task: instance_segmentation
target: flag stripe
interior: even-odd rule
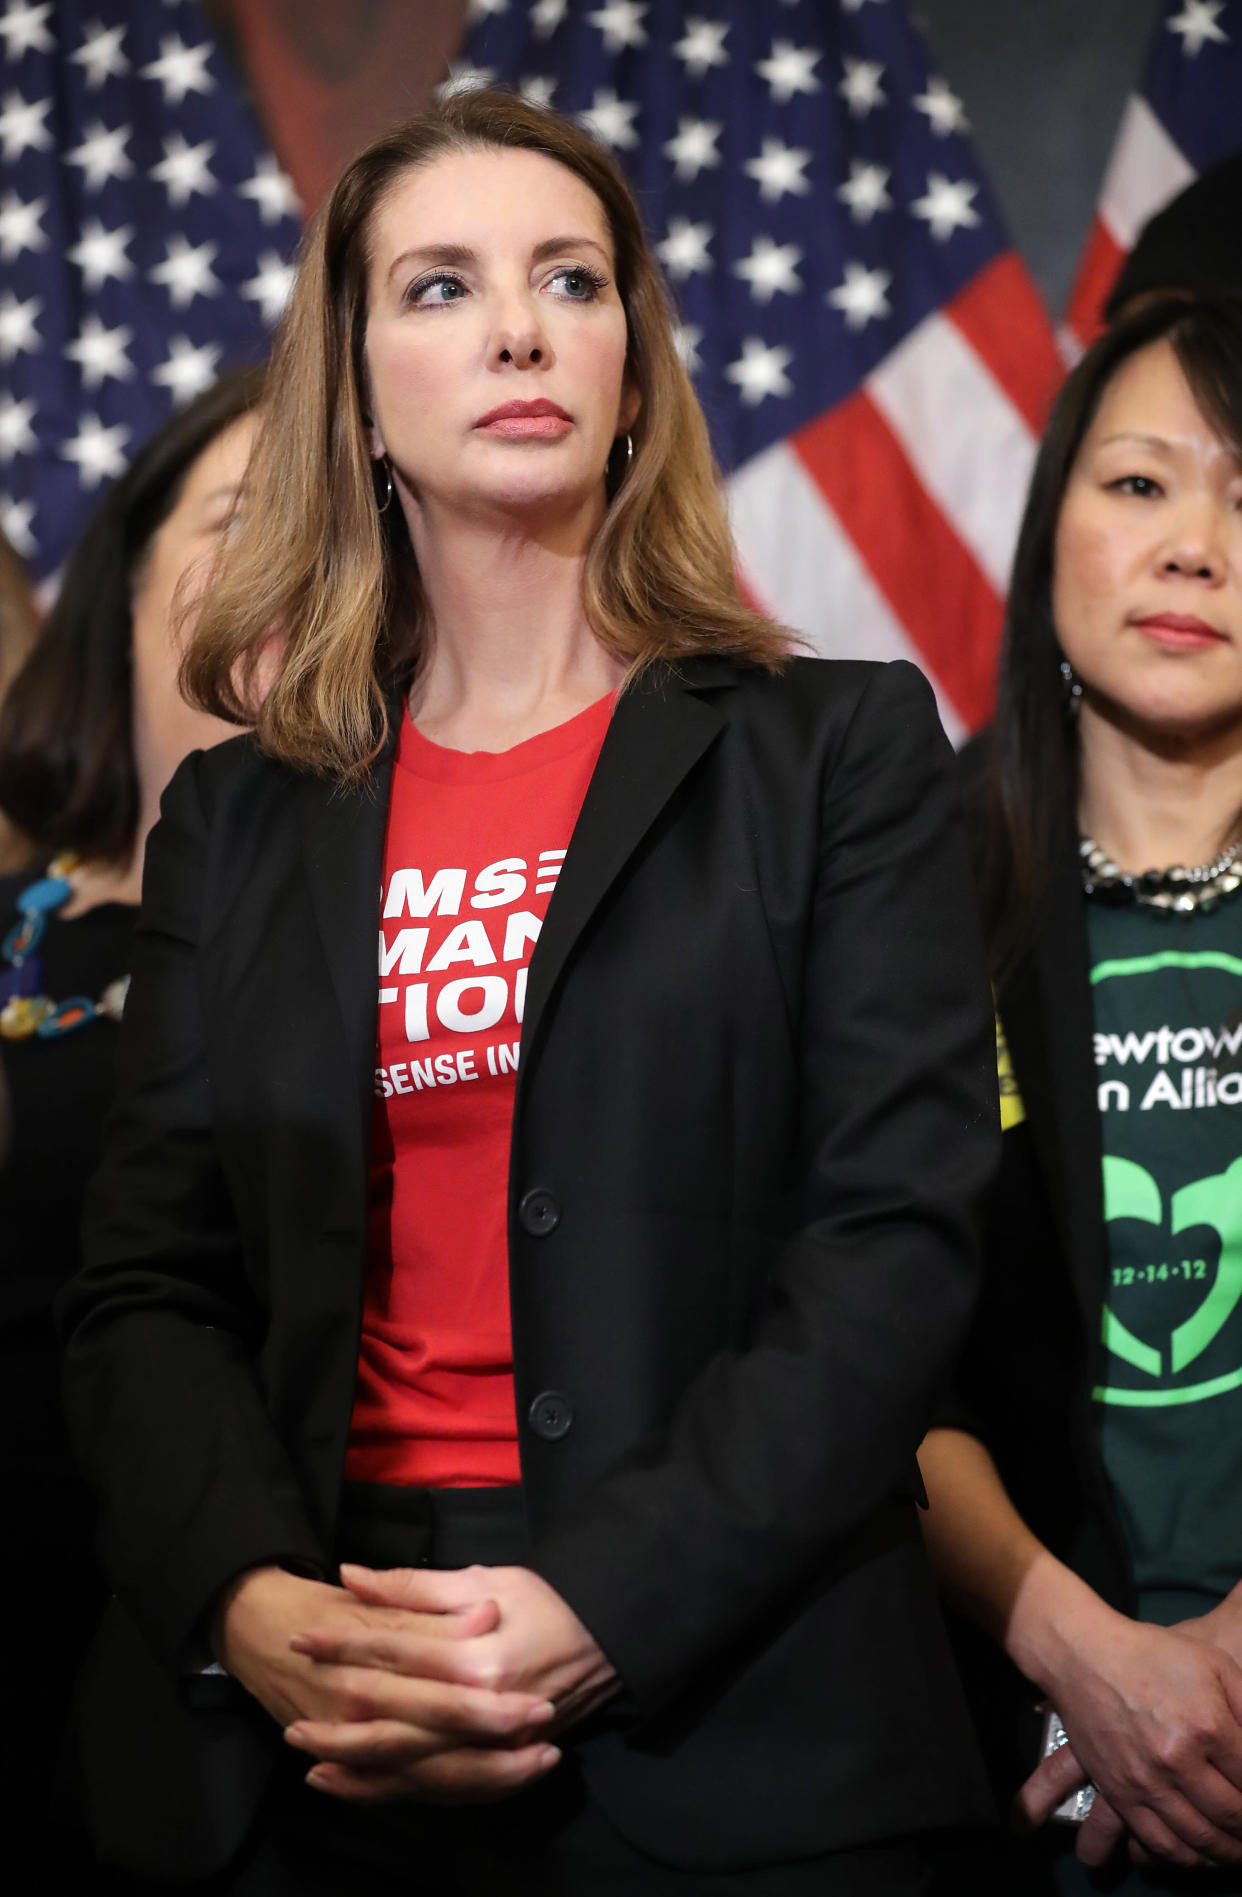
[[[1033,434],[981,359],[953,324],[938,315],[928,318],[897,347],[863,385],[891,427],[922,482],[954,526],[999,594],[1007,587],[1010,561],[1035,452]],[[979,481],[981,464],[989,469],[989,480]],[[970,429],[960,427],[963,414],[971,417]]]
[[[1033,433],[1040,436],[1064,372],[1041,298],[1021,260],[1009,251],[990,264],[945,306],[945,313],[979,355]]]
[[[1145,222],[1196,175],[1194,170],[1143,97],[1135,94],[1127,103],[1119,135],[1103,186],[1097,214],[1119,248],[1129,251]]]
[[[791,444],[864,559],[889,604],[920,653],[922,661],[967,726],[974,729],[989,716],[993,698],[992,671],[1002,613],[997,593],[916,475],[888,422],[862,390],[793,435]]]
[[[1100,329],[1103,310],[1127,253],[1118,245],[1098,215],[1094,220],[1086,249],[1076,277],[1064,326],[1082,348],[1088,347]]]
[[[753,601],[773,618],[798,629],[819,657],[840,658],[859,657],[859,626],[867,627],[866,657],[879,661],[905,659],[926,668],[926,660],[911,641],[822,492],[795,453],[782,442],[755,458],[728,483],[730,514],[741,563],[744,587]],[[967,732],[949,696],[938,691],[940,715],[951,738],[958,742]]]

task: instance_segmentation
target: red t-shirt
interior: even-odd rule
[[[368,1250],[360,1357],[346,1469],[349,1479],[437,1487],[509,1484],[519,1480],[508,1285],[507,1188],[513,1099],[528,965],[609,722],[611,695],[569,721],[503,753],[463,753],[432,744],[404,718],[393,775],[381,890],[377,1067],[371,1140]]]

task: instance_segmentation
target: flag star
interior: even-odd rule
[[[694,375],[703,367],[699,349],[704,333],[702,326],[683,324],[676,327],[673,332],[673,342],[679,358],[688,374]]]
[[[468,23],[472,25],[488,17],[501,15],[509,10],[510,0],[469,0],[468,11]]]
[[[119,76],[129,69],[129,60],[120,50],[126,29],[124,24],[106,28],[96,20],[87,27],[82,44],[76,52],[70,56],[72,63],[80,64],[84,68],[87,90],[97,90],[111,76]]]
[[[209,240],[192,247],[181,233],[174,233],[166,242],[165,261],[148,272],[151,280],[164,286],[168,291],[173,308],[183,308],[192,302],[195,296],[209,296],[218,293],[223,287],[211,267],[220,247]]]
[[[215,89],[215,81],[205,68],[213,50],[210,41],[192,47],[185,44],[178,35],[161,38],[161,57],[141,69],[141,75],[160,83],[165,104],[180,104],[190,92],[208,94]]]
[[[264,224],[279,222],[282,217],[299,217],[301,208],[294,186],[273,155],[265,154],[258,158],[253,176],[238,188],[238,195],[254,200]]]
[[[41,101],[29,102],[13,90],[5,95],[0,113],[0,142],[3,146],[3,155],[6,160],[14,160],[26,150],[45,150],[53,146],[52,134],[42,120],[53,104],[50,97]]]
[[[40,198],[23,203],[14,192],[8,192],[0,202],[0,258],[10,262],[24,251],[36,252],[47,249],[49,240],[41,225],[41,218],[47,207],[47,198]]]
[[[786,193],[805,195],[811,188],[803,172],[812,155],[809,149],[787,147],[779,139],[763,138],[760,155],[746,163],[744,171],[759,182],[761,199],[768,202],[778,201]]]
[[[853,117],[865,117],[874,109],[887,102],[881,81],[885,68],[882,62],[859,59],[846,55],[843,60],[844,76],[838,87],[838,94],[846,103]]]
[[[670,220],[666,237],[656,246],[657,254],[669,276],[680,282],[696,273],[709,271],[712,266],[709,244],[714,232],[712,226],[706,223],[696,224],[683,217],[675,216]]]
[[[536,0],[536,4],[532,7],[530,17],[532,26],[539,37],[545,38],[550,37],[564,18],[568,8],[568,0]]]
[[[576,114],[578,122],[602,143],[614,149],[629,149],[639,144],[639,137],[632,122],[639,109],[638,104],[620,100],[612,88],[596,88],[591,107]]]
[[[607,4],[587,16],[589,22],[601,31],[607,52],[619,52],[628,47],[642,47],[650,37],[641,23],[649,7],[633,0],[608,0]]]
[[[533,74],[520,79],[518,88],[521,95],[528,103],[542,110],[551,109],[556,89],[557,82],[554,76]]]
[[[19,502],[10,495],[0,493],[0,528],[19,555],[29,558],[37,552],[37,543],[31,528],[35,512],[35,503],[28,500]]]
[[[93,191],[100,190],[110,179],[118,179],[131,175],[134,169],[125,149],[130,132],[124,125],[109,131],[99,120],[87,127],[83,143],[65,155],[66,162],[81,166],[86,187]]]
[[[1229,36],[1219,24],[1219,16],[1224,9],[1223,0],[1186,0],[1182,12],[1167,21],[1167,29],[1181,38],[1183,55],[1188,58],[1196,56],[1206,42],[1227,43]]]
[[[688,76],[697,79],[702,78],[710,68],[727,65],[729,56],[724,49],[724,43],[731,26],[729,22],[715,22],[696,17],[686,19],[684,36],[671,49],[685,64]]]
[[[0,299],[0,362],[12,361],[19,353],[33,353],[42,345],[35,324],[42,308],[42,301],[37,297],[20,303],[12,291],[6,291]]]
[[[87,412],[81,417],[78,434],[63,444],[60,451],[62,458],[77,463],[79,483],[83,488],[96,488],[104,478],[114,478],[123,472],[125,465],[124,447],[132,431],[122,423],[106,428],[95,414]]]
[[[928,187],[926,195],[911,204],[913,214],[928,221],[932,236],[942,242],[956,229],[978,226],[981,220],[971,201],[979,189],[978,185],[968,180],[952,181],[935,171],[928,173]]]
[[[206,196],[216,191],[217,185],[208,163],[216,148],[215,141],[205,141],[191,147],[179,133],[173,133],[164,139],[164,159],[150,170],[150,177],[167,189],[170,207],[183,205],[196,193]]]
[[[821,89],[821,83],[812,70],[823,54],[813,47],[799,48],[788,40],[774,40],[769,58],[756,63],[755,71],[768,83],[773,102],[785,103],[797,93],[812,94]]]
[[[940,137],[955,133],[965,134],[969,129],[969,123],[964,112],[961,100],[952,91],[945,80],[939,76],[930,76],[925,92],[913,100],[916,109],[926,114],[933,134]]]
[[[442,101],[460,93],[487,88],[497,78],[494,69],[475,67],[466,61],[450,62],[447,76],[435,87],[435,96]]]
[[[792,393],[793,385],[786,371],[792,359],[792,350],[782,346],[767,347],[759,338],[749,337],[743,341],[741,356],[725,369],[725,377],[738,386],[741,400],[748,406],[755,406],[767,396],[785,396]]]
[[[54,39],[45,22],[52,11],[51,3],[39,5],[24,4],[22,0],[11,0],[0,20],[0,36],[6,41],[5,50],[7,58],[12,61],[18,60],[28,51],[50,52],[54,50]]]
[[[701,170],[718,166],[722,158],[715,144],[724,126],[721,122],[679,117],[677,135],[663,146],[664,154],[675,162],[675,175],[679,180],[690,181],[696,178]]]
[[[850,175],[847,181],[837,189],[836,197],[847,205],[854,221],[867,224],[875,213],[893,208],[893,200],[887,189],[890,172],[888,168],[859,159],[851,161]]]
[[[83,383],[88,390],[96,388],[109,378],[123,381],[132,377],[135,369],[126,352],[134,333],[132,327],[123,325],[109,331],[97,315],[90,313],[84,319],[77,339],[65,347],[64,353],[70,359],[77,362],[82,373]]]
[[[275,325],[283,313],[296,277],[296,269],[272,250],[261,254],[258,259],[259,268],[257,275],[242,286],[241,295],[258,303],[263,321],[270,327]]]
[[[756,235],[749,256],[733,266],[733,273],[749,281],[752,299],[765,304],[778,292],[792,294],[804,287],[795,269],[805,252],[794,244],[778,244],[765,235]]]
[[[892,282],[891,273],[879,268],[869,269],[859,262],[847,262],[844,267],[844,281],[836,289],[828,293],[827,302],[842,311],[847,327],[853,330],[864,329],[869,321],[891,315],[891,307],[886,293]]]
[[[87,291],[95,291],[108,279],[123,281],[134,276],[134,266],[127,254],[127,247],[134,234],[133,226],[121,226],[109,232],[97,218],[83,224],[81,240],[67,252],[68,259],[83,272],[84,284]]]
[[[0,463],[6,463],[17,456],[34,452],[37,447],[37,440],[31,425],[37,407],[33,399],[19,401],[8,391],[0,391]]]
[[[151,371],[150,379],[154,384],[168,388],[177,407],[182,406],[207,389],[215,381],[221,352],[220,344],[206,343],[197,347],[184,335],[170,337],[168,357],[163,364]]]

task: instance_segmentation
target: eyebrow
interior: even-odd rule
[[[1159,436],[1135,431],[1121,431],[1102,440],[1098,446],[1103,447],[1119,443],[1138,445],[1167,458],[1177,453],[1177,444]],[[1221,445],[1230,459],[1242,464],[1242,447],[1236,446],[1221,439]]]
[[[404,251],[395,258],[387,273],[389,279],[403,266],[413,263],[448,266],[467,266],[477,262],[477,254],[467,246],[448,244],[420,247]],[[608,260],[608,252],[597,239],[581,234],[569,233],[554,236],[539,243],[532,252],[532,262],[539,263],[556,254],[591,248]]]

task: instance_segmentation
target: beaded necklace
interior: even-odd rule
[[[42,960],[36,953],[50,916],[60,911],[73,893],[71,874],[78,860],[71,852],[60,852],[49,865],[46,875],[23,889],[17,899],[19,917],[0,945],[0,956],[9,966],[0,976],[0,1037],[10,1040],[57,1038],[100,1018],[120,1021],[130,980],[127,975],[111,982],[97,1001],[78,995],[59,1002],[41,992]]]
[[[1132,903],[1185,914],[1200,910],[1209,911],[1218,901],[1235,893],[1242,885],[1242,839],[1236,841],[1208,863],[1189,868],[1177,864],[1165,870],[1134,873],[1124,872],[1093,839],[1084,836],[1079,843],[1080,876],[1085,895],[1116,904]]]

